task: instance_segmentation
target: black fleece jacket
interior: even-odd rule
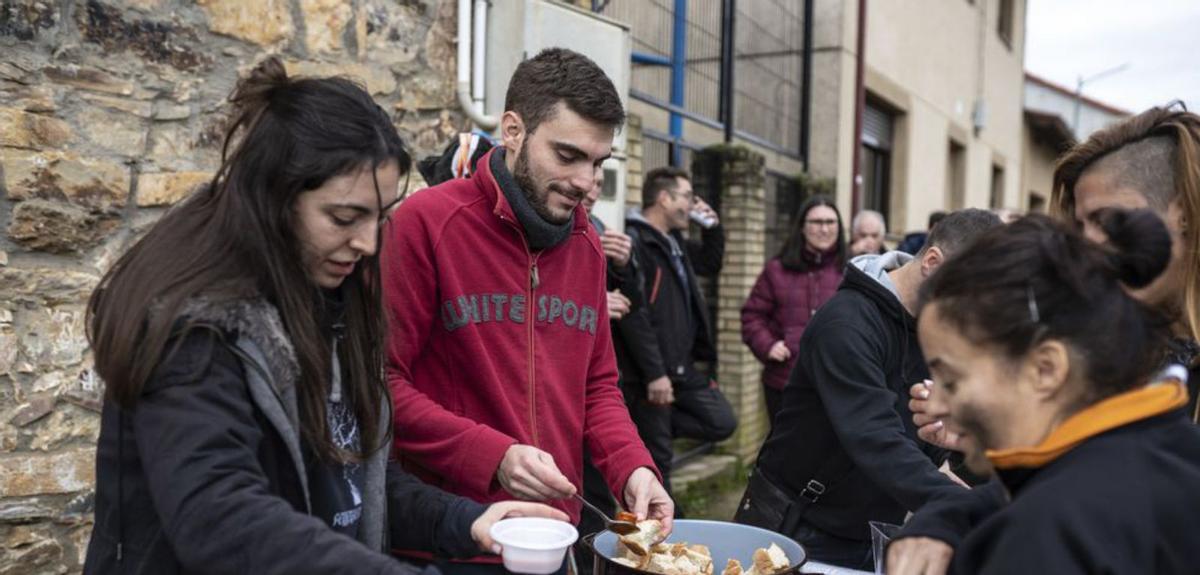
[[[815,315],[801,338],[796,366],[783,393],[783,405],[757,463],[761,473],[795,499],[811,478],[824,478],[826,492],[808,508],[800,519],[830,534],[857,540],[869,540],[869,520],[900,524],[907,512],[916,510],[930,500],[963,489],[937,470],[948,453],[919,440],[907,404],[909,386],[929,376],[915,333],[915,321],[891,291],[851,263],[837,292]],[[828,466],[842,467],[849,470],[829,478]],[[847,458],[850,465],[838,465]]]
[[[694,361],[714,361],[716,356],[708,312],[696,276],[712,277],[720,272],[723,262],[725,239],[721,225],[702,230],[700,241],[686,240],[678,232],[672,232],[672,236],[684,254],[684,266],[688,285],[684,286],[675,273],[671,259],[669,242],[665,236],[640,217],[626,219],[626,232],[632,239],[634,259],[637,265],[635,281],[640,283],[643,308],[622,319],[619,330],[613,334],[622,384],[642,386],[663,375],[668,375],[676,385],[700,382],[706,385],[708,379],[695,376]]]
[[[977,524],[956,551],[951,572],[958,574],[1014,574],[1037,573],[1074,574],[1124,573],[1191,574],[1200,570],[1196,555],[1196,528],[1200,505],[1200,428],[1192,425],[1182,410],[1126,425],[1090,439],[1042,468],[1000,470],[999,479],[1011,495],[1011,501],[976,517]]]
[[[95,524],[83,572],[88,573],[170,574],[175,573],[414,573],[421,571],[332,530],[327,524],[307,513],[300,481],[283,441],[251,399],[242,365],[230,346],[237,334],[194,328],[170,358],[159,365],[133,409],[123,411],[110,401],[104,405],[97,455]],[[397,547],[426,549],[443,556],[460,557],[479,553],[469,534],[469,525],[483,512],[483,506],[423,484],[392,462],[388,469],[386,486],[391,543]]]

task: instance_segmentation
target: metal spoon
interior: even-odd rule
[[[639,529],[636,524],[626,521],[620,521],[611,519],[602,511],[587,501],[577,492],[573,496],[581,502],[586,507],[599,516],[604,521],[605,529],[620,535],[627,535],[639,531]]]

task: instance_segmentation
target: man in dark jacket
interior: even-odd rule
[[[645,305],[622,320],[615,343],[622,386],[640,434],[669,487],[673,436],[716,442],[728,438],[736,428],[736,419],[728,402],[710,378],[695,368],[694,361],[714,361],[716,356],[706,306],[695,275],[713,276],[720,272],[724,250],[724,236],[717,214],[702,200],[695,196],[688,174],[672,167],[653,169],[644,178],[642,213],[629,216],[625,226],[633,241],[634,259],[637,263]],[[693,218],[702,223],[701,242],[687,241],[681,235]]]
[[[951,214],[940,223],[916,258],[899,252],[861,256],[851,261],[837,294],[818,311],[802,337],[798,361],[783,395],[783,404],[770,437],[764,445],[736,520],[788,534],[804,545],[812,560],[869,571],[873,567],[869,520],[901,524],[906,513],[917,509],[931,499],[962,489],[952,478],[938,472],[948,452],[919,441],[907,405],[909,385],[930,377],[917,341],[913,312],[921,283],[943,262],[984,231],[1000,224],[999,219],[988,211],[970,209]]]

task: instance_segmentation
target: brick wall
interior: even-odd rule
[[[766,416],[761,387],[761,365],[742,341],[740,311],[765,263],[764,157],[744,147],[719,145],[694,153],[692,169],[697,189],[711,189],[719,192],[719,208],[722,224],[726,232],[726,250],[723,268],[717,282],[717,310],[715,316],[718,358],[717,377],[738,418],[739,424],[734,436],[721,446],[724,451],[736,455],[745,463],[750,463],[760,447],[769,426]]]
[[[466,124],[454,108],[455,1],[449,0],[125,0],[0,0],[0,377],[0,573],[78,572],[90,531],[95,444],[102,387],[92,371],[83,322],[85,300],[105,269],[169,206],[185,197],[217,167],[226,118],[223,103],[239,75],[270,52],[281,55],[291,73],[355,75],[393,116],[404,138],[421,155],[431,153]]]

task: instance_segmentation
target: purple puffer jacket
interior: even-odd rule
[[[787,270],[778,257],[770,260],[757,280],[750,295],[741,312],[743,340],[765,366],[762,377],[764,385],[781,390],[787,382],[798,353],[799,342],[806,326],[817,309],[833,296],[842,280],[843,270],[832,253],[824,254],[805,254],[811,257],[809,270],[804,272]],[[785,363],[768,360],[769,349],[778,340],[784,340],[792,356]]]

